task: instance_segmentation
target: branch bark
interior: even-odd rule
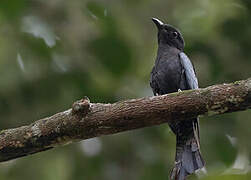
[[[203,89],[183,91],[166,95],[121,101],[113,104],[90,103],[89,99],[85,98],[74,103],[72,108],[49,117],[37,121],[29,125],[0,131],[0,162],[6,161],[12,159],[47,150],[54,147],[89,138],[101,136],[144,127],[156,125],[173,121],[180,121],[199,116],[209,116],[249,109],[251,106],[251,78],[246,80],[236,82],[229,84],[214,85]]]

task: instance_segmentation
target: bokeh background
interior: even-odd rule
[[[72,103],[86,95],[94,102],[112,103],[121,100],[152,95],[149,83],[149,75],[155,59],[157,47],[157,41],[156,28],[149,18],[156,17],[177,27],[181,30],[186,41],[185,51],[192,60],[195,66],[201,87],[206,87],[213,84],[230,82],[251,77],[251,1],[245,0],[187,0],[174,1],[166,0],[76,0],[72,1],[62,0],[1,0],[0,5],[0,129],[16,127],[27,124],[39,119],[70,108]],[[168,179],[168,175],[173,164],[175,149],[175,137],[166,125],[162,125],[88,140],[0,164],[0,180],[20,180],[24,179],[51,180],[136,180]],[[204,180],[218,179],[234,180],[238,179],[245,180],[251,179],[250,151],[251,145],[251,111],[247,111],[206,118],[201,118],[201,140],[202,152],[207,164],[208,176],[199,175]],[[188,179],[199,179],[196,175]]]

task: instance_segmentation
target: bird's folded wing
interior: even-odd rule
[[[198,89],[198,81],[192,64],[190,60],[185,53],[181,52],[179,55],[181,62],[182,65],[184,69],[187,83],[191,90],[192,89]]]

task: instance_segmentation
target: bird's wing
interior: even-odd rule
[[[179,55],[181,62],[182,65],[185,72],[186,80],[188,85],[190,89],[198,89],[198,81],[192,64],[190,60],[185,53],[181,52]]]
[[[184,69],[185,73],[186,80],[188,85],[190,89],[198,89],[198,82],[193,65],[192,63],[185,53],[181,52],[179,55],[183,69]],[[197,141],[198,145],[199,146],[200,146],[199,139],[199,124],[198,117],[196,121],[195,120],[193,126],[195,134],[195,137]]]

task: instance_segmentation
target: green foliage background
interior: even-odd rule
[[[185,51],[193,61],[199,78],[200,86],[204,87],[214,84],[234,81],[250,77],[251,57],[251,2],[247,0],[192,0],[188,1],[138,0],[76,0],[72,1],[62,0],[1,0],[0,5],[0,129],[10,128],[28,124],[36,120],[70,108],[73,101],[80,99],[86,95],[94,102],[113,102],[125,99],[152,95],[149,85],[149,75],[155,59],[157,47],[156,28],[149,18],[157,17],[164,21],[177,26],[182,32],[186,41]],[[7,180],[38,179],[55,180],[94,180],[99,179],[108,180],[139,180],[166,179],[173,164],[175,149],[175,137],[166,125],[155,127],[147,128],[89,140],[0,164],[0,179]],[[251,145],[250,141],[251,111],[246,111],[207,118],[201,118],[201,140],[202,152],[207,164],[208,176],[201,176],[204,180],[218,179],[237,180],[251,179],[250,152]],[[196,179],[199,177],[193,176],[188,179]]]

